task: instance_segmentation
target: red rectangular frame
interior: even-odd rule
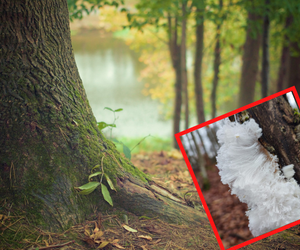
[[[292,92],[294,96],[299,108],[300,106],[300,101],[299,96],[296,90],[295,86],[294,86],[287,89],[274,94],[264,98],[242,107],[210,120],[201,124],[195,126],[174,135],[176,139],[185,161],[198,193],[209,220],[218,242],[221,249],[225,250],[225,248],[218,233],[217,229],[215,225],[206,203],[203,195],[188,158],[180,138],[182,136],[193,131],[209,125],[223,119],[255,106],[270,100],[287,93]],[[239,244],[227,249],[228,250],[235,250],[270,236],[274,234],[285,230],[296,225],[300,224],[300,220],[294,222],[274,230]]]

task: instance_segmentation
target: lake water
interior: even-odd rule
[[[129,49],[123,40],[101,33],[98,29],[77,34],[72,36],[72,41],[76,62],[91,106],[94,114],[98,122],[103,121],[111,124],[114,120],[114,114],[103,107],[109,107],[113,109],[123,108],[123,111],[115,114],[118,118],[115,122],[117,126],[112,132],[114,137],[143,137],[149,135],[161,137],[172,137],[172,120],[166,121],[160,116],[158,111],[159,103],[155,100],[143,95],[144,82],[138,80],[140,71],[144,66],[138,59],[138,55]]]

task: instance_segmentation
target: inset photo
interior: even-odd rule
[[[237,249],[292,227],[300,224],[300,128],[299,97],[294,86],[293,87],[248,105],[186,130],[175,135],[200,197],[221,249]]]

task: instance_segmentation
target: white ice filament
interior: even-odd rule
[[[249,226],[250,230],[255,237],[300,219],[300,187],[292,177],[294,174],[293,165],[289,165],[283,168],[284,176],[280,171],[277,157],[271,154],[259,143],[258,139],[262,134],[262,130],[252,118],[242,124],[235,122],[231,122],[227,118],[224,125],[217,131],[217,136],[221,147],[218,152],[217,159],[217,165],[222,183],[229,185],[232,194],[236,194],[241,201],[248,204],[249,211],[245,212],[249,219]]]

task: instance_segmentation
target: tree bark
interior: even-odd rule
[[[299,142],[298,138],[295,132],[299,126],[299,121],[297,122],[294,117],[293,111],[287,100],[282,96],[276,98],[259,105],[247,110],[252,118],[257,122],[262,129],[263,134],[260,141],[266,149],[272,153],[277,155],[279,159],[279,163],[282,167],[290,164],[294,164],[294,169],[296,173],[294,176],[298,183],[300,183],[300,166],[299,162],[300,157]]]
[[[188,88],[188,80],[186,62],[186,37],[187,15],[186,8],[187,2],[183,0],[182,5],[182,22],[181,47],[181,73],[182,81],[181,79],[182,84],[184,100],[185,118],[185,129],[189,129],[189,107]]]
[[[18,208],[27,213],[29,221],[50,231],[63,230],[82,221],[89,215],[95,205],[102,212],[109,211],[110,207],[97,190],[86,197],[79,195],[74,188],[85,184],[92,168],[97,164],[103,163],[103,170],[111,179],[117,190],[112,196],[115,207],[123,208],[138,215],[156,216],[177,223],[185,223],[206,220],[206,215],[186,206],[182,200],[155,184],[118,153],[114,144],[103,136],[97,127],[96,121],[88,102],[75,62],[71,44],[67,1],[55,0],[44,0],[19,1],[5,0],[0,2],[0,88],[0,200],[4,199],[12,204],[14,209]],[[105,93],[98,93],[100,98]]]
[[[270,25],[269,14],[269,10],[270,0],[265,0],[265,14],[263,20],[263,25],[262,44],[262,69],[261,76],[262,94],[262,98],[266,97],[268,95],[269,75],[269,29]]]
[[[215,118],[216,116],[216,105],[217,87],[219,79],[219,70],[221,62],[221,54],[220,41],[221,25],[221,21],[218,21],[216,32],[216,43],[214,51],[214,71],[213,86],[211,95],[212,109],[212,114],[211,112],[212,117],[210,118]],[[223,0],[219,0],[219,6],[221,12],[223,5]]]
[[[259,54],[260,42],[260,38],[261,36],[258,31],[253,28],[253,22],[259,21],[260,17],[258,15],[248,12],[248,26],[246,36],[246,41],[244,45],[244,51],[242,59],[243,63],[242,68],[239,97],[239,104],[238,102],[239,107],[246,105],[254,101],[255,85],[257,77],[258,69]],[[256,35],[253,38],[253,32]]]
[[[200,124],[204,122],[205,121],[204,106],[203,96],[202,77],[202,60],[203,56],[204,40],[204,6],[200,6],[204,4],[202,0],[198,7],[197,5],[196,14],[196,43],[195,58],[194,75],[195,93],[196,103],[196,107],[198,123]]]

